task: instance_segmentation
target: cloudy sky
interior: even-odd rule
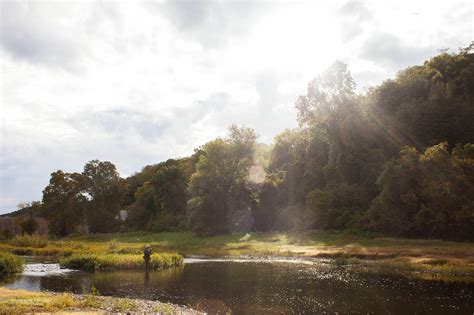
[[[360,91],[395,75],[400,68],[419,63],[433,55],[441,48],[457,49],[467,45],[474,37],[473,5],[468,2],[441,1],[348,2],[206,1],[166,1],[162,2],[88,1],[1,1],[0,29],[1,96],[0,163],[0,213],[14,210],[19,202],[39,200],[52,170],[81,171],[85,162],[95,158],[114,162],[123,177],[132,174],[145,165],[191,154],[193,149],[218,136],[225,135],[228,124],[237,123],[253,127],[260,136],[260,141],[270,143],[279,131],[296,126],[295,99],[304,93],[308,82],[336,59],[347,62]]]

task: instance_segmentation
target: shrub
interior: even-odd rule
[[[9,275],[22,272],[23,268],[23,259],[13,254],[0,252],[0,278],[2,278]]]
[[[10,244],[15,246],[24,247],[42,248],[47,246],[48,242],[47,238],[46,236],[34,235],[19,235],[14,237],[14,238],[10,240]]]
[[[89,255],[75,254],[77,255],[72,255],[59,260],[60,266],[65,268],[83,270],[87,271],[91,271],[95,270],[96,266],[96,260],[94,256],[90,255]]]

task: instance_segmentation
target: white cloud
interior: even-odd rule
[[[11,211],[21,201],[38,200],[51,172],[60,169],[79,172],[87,161],[95,158],[113,161],[123,175],[129,175],[143,166],[169,158],[191,154],[195,148],[215,137],[225,135],[228,124],[239,123],[255,128],[261,141],[270,142],[276,133],[296,126],[295,98],[306,91],[307,83],[337,58],[347,62],[359,86],[373,85],[395,74],[397,70],[435,54],[437,49],[443,47],[455,48],[468,44],[472,37],[472,7],[469,3],[385,2],[228,2],[224,1],[108,2],[92,2],[2,1],[0,8],[1,119],[0,140],[0,212]]]

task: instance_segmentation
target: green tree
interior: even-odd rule
[[[66,173],[59,170],[51,174],[51,178],[49,184],[43,191],[42,208],[41,206],[42,215],[49,220],[49,227],[50,233],[59,236],[65,236],[75,231],[77,225],[84,222],[85,216],[84,212],[87,200],[83,192],[83,182],[81,174],[77,173]]]
[[[156,165],[155,172],[136,192],[135,197],[136,201],[130,209],[130,219],[133,227],[156,231],[173,230],[177,228],[180,223],[185,221],[186,211],[186,178],[184,173],[188,160],[170,160]]]
[[[252,129],[233,125],[229,129],[229,134],[227,138],[214,140],[204,145],[201,149],[201,154],[196,166],[196,171],[191,177],[188,190],[191,198],[188,202],[189,226],[194,230],[200,233],[207,234],[231,230],[236,213],[240,212],[239,218],[246,214],[250,215],[251,210],[252,194],[248,185],[248,171],[253,164],[256,135]]]
[[[348,70],[347,65],[338,60],[321,75],[312,80],[308,85],[308,90],[306,95],[300,96],[296,102],[297,115],[300,126],[316,126],[322,128],[326,128],[330,113],[338,110],[339,107],[344,106],[354,97],[355,83]]]
[[[85,164],[82,175],[84,191],[88,199],[86,207],[86,220],[91,232],[108,232],[117,230],[118,226],[116,218],[121,207],[127,192],[126,182],[120,176],[116,169],[115,165],[107,161],[93,160]]]
[[[456,146],[450,155],[447,142],[445,142],[428,148],[423,154],[418,153],[415,148],[409,147],[403,148],[399,159],[387,162],[379,181],[381,189],[380,196],[375,199],[365,218],[371,228],[387,234],[414,237],[438,237],[450,239],[473,239],[474,221],[474,202],[472,198],[474,191],[474,146],[470,144]]]

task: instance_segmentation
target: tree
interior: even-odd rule
[[[232,230],[232,219],[236,212],[241,211],[250,215],[250,206],[252,199],[247,179],[249,170],[253,163],[256,134],[252,129],[233,125],[229,129],[229,134],[227,138],[214,140],[204,145],[201,149],[201,155],[196,165],[196,171],[191,177],[188,189],[191,198],[188,202],[189,226],[199,233],[207,234]]]
[[[115,165],[107,161],[103,162],[98,160],[93,160],[85,164],[82,175],[84,191],[87,196],[88,200],[86,208],[86,220],[91,232],[110,232],[116,230],[118,226],[116,218],[121,207],[127,191],[126,182],[121,178],[116,169]]]
[[[203,234],[233,231],[245,231],[253,227],[258,230],[319,228],[324,229],[345,229],[360,228],[392,235],[411,237],[433,237],[464,240],[473,240],[474,222],[474,168],[473,164],[474,154],[474,43],[456,53],[443,52],[421,64],[401,70],[395,77],[361,95],[355,94],[355,84],[345,63],[336,62],[326,71],[310,82],[306,93],[298,98],[295,104],[299,128],[284,131],[275,137],[273,146],[257,145],[255,131],[234,125],[230,127],[228,136],[208,142],[189,157],[147,166],[123,182],[112,163],[95,161],[88,162],[82,174],[55,172],[43,196],[43,210],[51,220],[54,233],[64,235],[74,230],[74,223],[87,221],[93,232],[115,231],[117,210],[125,206],[130,212],[128,228],[160,231],[184,228],[185,221],[188,228]]]
[[[347,65],[339,61],[337,61],[321,75],[312,80],[308,85],[307,94],[299,97],[295,106],[298,112],[297,116],[300,126],[317,126],[321,128],[327,127],[328,116],[332,111],[337,111],[339,107],[344,106],[354,97],[355,83],[348,70]]]
[[[414,147],[406,147],[402,149],[399,159],[387,162],[379,181],[381,192],[380,196],[375,199],[365,218],[370,227],[374,230],[393,235],[415,237],[439,237],[449,239],[457,239],[472,240],[474,236],[474,203],[472,199],[474,191],[474,146],[470,144],[456,146],[450,155],[447,142],[445,142],[428,148],[423,154],[418,153]]]
[[[137,189],[135,196],[136,201],[130,209],[130,218],[132,226],[155,231],[173,230],[177,228],[179,224],[185,220],[186,210],[186,179],[183,168],[186,167],[187,160],[175,160],[171,159],[163,163],[156,165],[154,174],[151,175],[149,180]]]
[[[51,234],[59,236],[65,236],[75,231],[77,225],[84,222],[85,216],[84,212],[87,200],[85,196],[82,192],[83,182],[81,174],[77,173],[67,173],[59,170],[51,174],[51,178],[48,186],[43,191],[42,207],[41,209],[42,213],[49,221],[49,229]]]

